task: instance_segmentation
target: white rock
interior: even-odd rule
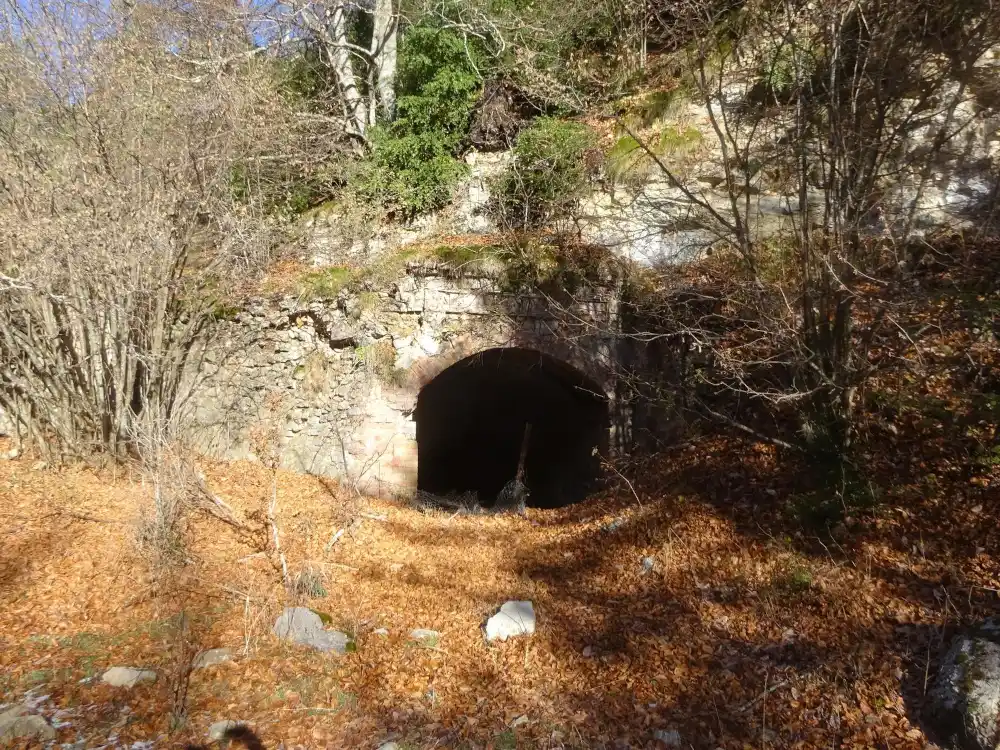
[[[227,731],[244,725],[242,722],[227,720],[222,720],[213,723],[208,730],[207,736],[210,741],[218,741],[224,739]]]
[[[18,706],[0,713],[0,743],[4,744],[16,740],[31,740],[50,741],[55,739],[56,731],[42,716],[27,714],[25,706]]]
[[[956,735],[962,739],[961,746],[973,750],[995,750],[1000,744],[1000,642],[997,641],[994,622],[987,622],[980,632],[958,635],[942,662],[937,679],[930,693],[931,715],[938,724],[939,733],[946,736]]]
[[[656,730],[654,733],[654,738],[658,741],[669,747],[681,747],[682,741],[680,733],[677,730],[672,729],[668,730]]]
[[[400,746],[395,742],[386,742],[379,746],[377,750],[401,750]]]
[[[498,640],[505,641],[510,637],[524,635],[532,635],[535,631],[536,618],[532,602],[528,601],[508,601],[501,607],[499,612],[490,618],[486,624],[486,637],[488,642]]]
[[[101,679],[105,683],[117,687],[122,687],[131,688],[141,682],[154,682],[157,676],[155,671],[128,667],[112,667],[103,674]]]
[[[305,607],[285,608],[275,623],[273,631],[278,637],[287,640],[322,651],[331,651],[341,654],[346,654],[350,638],[342,632],[326,630],[319,615]]]
[[[198,654],[193,663],[193,669],[201,669],[232,661],[232,654],[229,648],[217,648],[204,651]]]
[[[417,641],[425,641],[439,639],[441,634],[437,631],[427,629],[419,628],[411,631],[410,636],[411,639]]]

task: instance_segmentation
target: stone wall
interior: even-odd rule
[[[189,383],[190,394],[184,406],[191,421],[186,440],[203,452],[223,458],[261,458],[275,449],[284,468],[340,478],[366,492],[402,496],[416,489],[417,468],[415,408],[421,388],[447,367],[469,356],[493,348],[516,347],[540,351],[572,365],[614,402],[618,307],[612,285],[579,294],[567,306],[555,305],[539,296],[505,291],[495,275],[483,271],[458,274],[436,264],[413,264],[386,290],[342,295],[334,300],[256,299],[232,320],[220,323],[206,352],[201,373]],[[622,423],[614,422],[611,445],[622,440]]]

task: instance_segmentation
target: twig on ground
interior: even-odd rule
[[[608,460],[604,458],[603,463],[618,475],[627,485],[636,500],[638,506],[642,509],[643,505],[631,481],[626,477]]]
[[[742,713],[747,711],[754,707],[757,703],[766,698],[766,696],[791,683],[788,681],[784,681],[765,689],[763,693],[737,710],[736,713]]]
[[[341,528],[334,533],[324,548],[324,552],[329,552],[331,549],[339,540],[343,535],[345,530]]]
[[[336,567],[352,571],[356,571],[360,570],[359,568],[344,564],[340,563],[332,562],[327,562],[322,564]]]
[[[198,505],[207,512],[222,521],[236,528],[246,531],[248,527],[241,521],[237,517],[232,508],[218,496],[211,492],[207,486],[204,479],[199,473],[197,485],[200,492],[200,499],[203,501]]]

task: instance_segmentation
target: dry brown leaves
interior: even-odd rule
[[[279,477],[280,526],[290,566],[320,571],[327,596],[303,600],[356,638],[357,651],[339,659],[285,646],[268,633],[285,600],[279,575],[254,534],[242,537],[210,517],[193,517],[187,533],[188,563],[165,580],[150,580],[129,542],[129,522],[145,493],[128,474],[34,467],[29,459],[0,463],[4,546],[0,564],[3,700],[9,701],[36,684],[74,716],[60,739],[99,745],[115,732],[122,743],[154,739],[166,746],[200,736],[212,721],[231,717],[252,722],[270,746],[361,747],[395,737],[416,747],[512,747],[574,747],[653,746],[655,729],[675,728],[692,747],[924,747],[924,734],[911,723],[910,683],[920,683],[944,626],[983,608],[981,595],[958,600],[956,585],[1000,588],[996,556],[945,557],[947,543],[914,551],[894,541],[905,525],[896,515],[863,521],[848,544],[785,535],[765,509],[772,490],[784,494],[783,463],[768,447],[746,451],[733,463],[735,444],[707,438],[683,447],[643,473],[640,508],[614,492],[567,509],[529,512],[529,519],[432,516],[374,500],[352,505],[330,482],[282,473]],[[194,673],[187,728],[170,734],[166,680],[125,692],[82,680],[114,665],[148,666],[167,674],[174,615],[187,611],[200,647],[228,646],[238,655],[234,663]],[[262,467],[247,464],[207,466],[208,485],[252,523],[261,515],[271,479]],[[487,647],[479,627],[501,602],[512,597],[533,600],[540,620],[537,636]],[[409,642],[407,633],[417,626],[443,632],[431,649]],[[644,557],[655,558],[654,570],[643,573]]]

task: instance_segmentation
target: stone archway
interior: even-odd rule
[[[461,359],[425,383],[418,396],[415,412],[419,489],[436,494],[475,491],[482,505],[491,505],[500,489],[515,475],[526,424],[532,424],[527,448],[525,481],[531,494],[528,504],[537,507],[556,507],[579,501],[591,491],[600,473],[600,457],[607,449],[609,426],[608,401],[600,386],[572,366],[540,351],[521,348],[494,348]]]

